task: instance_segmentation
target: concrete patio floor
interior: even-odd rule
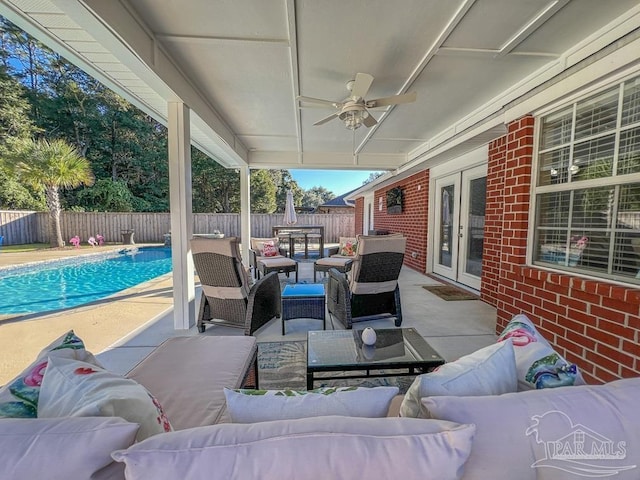
[[[0,321],[0,385],[7,382],[33,361],[42,348],[69,329],[73,329],[85,342],[87,349],[94,353],[107,369],[124,374],[168,337],[186,335],[200,335],[195,327],[188,330],[175,330],[173,326],[172,281],[170,273],[91,305],[46,315],[32,315],[13,320]],[[446,301],[423,289],[423,285],[438,284],[437,280],[407,268],[402,268],[400,282],[403,316],[403,327],[414,327],[446,360],[450,361],[495,342],[496,310],[480,300]],[[307,331],[321,329],[320,320],[296,319],[287,321],[286,336],[282,336],[280,319],[274,319],[255,333],[259,342],[306,340]],[[209,326],[203,335],[243,335],[243,330],[218,326]],[[393,328],[393,320],[383,318],[356,324],[356,328],[371,326],[375,328]],[[313,263],[301,262],[299,266],[299,280],[313,281]],[[32,261],[38,260],[35,254],[12,261],[7,254],[1,254],[0,266],[20,263],[28,258]],[[327,329],[342,329],[343,325],[327,316]],[[196,287],[196,299],[201,291]]]
[[[497,337],[495,333],[496,312],[493,307],[479,300],[446,301],[423,289],[423,285],[437,285],[438,281],[403,266],[400,277],[400,284],[403,315],[403,327],[414,327],[448,362],[495,342]],[[124,374],[153,349],[168,337],[184,335],[242,335],[242,330],[219,326],[208,326],[204,334],[200,334],[194,326],[186,332],[173,330],[173,319],[171,310],[160,315],[155,319],[100,353],[97,358],[108,368]],[[306,319],[287,320],[285,337],[281,332],[281,320],[274,319],[255,333],[259,342],[306,340],[308,330],[318,330],[322,328],[320,320]],[[377,328],[394,328],[393,320],[382,318],[356,324],[356,328],[372,327]],[[313,263],[299,263],[299,280],[313,281]],[[344,329],[339,322],[327,315],[327,329]],[[198,288],[196,292],[198,299],[200,293]]]

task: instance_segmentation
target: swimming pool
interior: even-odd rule
[[[83,256],[35,265],[0,270],[0,315],[8,315],[46,312],[74,307],[95,301],[172,271],[171,256],[171,249],[162,247],[135,247],[107,254]]]

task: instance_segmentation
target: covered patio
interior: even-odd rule
[[[542,318],[543,329],[572,361],[591,363],[589,380],[605,381],[639,372],[638,332],[639,300],[636,280],[605,277],[583,280],[583,272],[533,266],[533,219],[539,131],[544,114],[552,118],[556,110],[589,95],[595,95],[610,84],[623,82],[639,72],[640,8],[635,0],[539,0],[524,2],[485,0],[404,0],[399,2],[282,0],[236,2],[129,0],[108,3],[98,0],[8,0],[0,3],[1,14],[57,51],[168,127],[173,255],[173,330],[183,333],[194,326],[196,295],[189,245],[192,230],[190,145],[194,145],[224,166],[240,171],[243,258],[250,239],[249,173],[251,169],[282,168],[387,170],[387,174],[354,193],[357,232],[387,228],[410,236],[403,275],[419,277],[434,272],[434,241],[438,208],[436,177],[477,167],[489,182],[484,200],[494,223],[483,223],[482,275],[469,281],[498,312],[499,326],[515,313],[528,309]],[[408,216],[387,217],[383,202],[388,189],[399,186],[406,190]],[[579,284],[587,303],[569,310],[562,298]],[[621,360],[603,371],[597,363],[613,354]],[[583,118],[575,113],[558,122],[558,131],[566,124]],[[640,172],[633,170],[622,182],[637,182]],[[524,275],[527,299],[516,285]],[[595,323],[597,343],[592,342],[589,328]],[[552,293],[538,287],[548,279]],[[592,111],[601,112],[602,104],[596,99]],[[406,94],[402,103],[387,99]],[[570,314],[580,321],[564,323]],[[358,83],[360,73],[371,81]]]

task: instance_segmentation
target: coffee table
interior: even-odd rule
[[[325,308],[325,291],[324,284],[287,284],[283,290],[281,295],[282,299],[282,312],[281,316],[282,326],[282,335],[285,336],[285,321],[290,319],[299,318],[305,318],[318,319],[323,321],[323,329],[326,329]]]
[[[361,339],[361,330],[309,331],[307,337],[307,390],[311,390],[315,380],[344,379],[377,377],[408,376],[426,372],[445,363],[444,359],[434,350],[414,328],[398,328],[394,329],[376,329],[377,338],[375,346],[364,345]],[[314,377],[319,372],[354,372],[347,375]],[[380,374],[372,371],[382,369],[386,370]]]

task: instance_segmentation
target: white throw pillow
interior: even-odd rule
[[[86,350],[83,341],[71,330],[54,340],[39,353],[35,361],[16,377],[0,389],[0,418],[35,418],[37,414],[38,401],[44,373],[46,369],[48,357],[57,357],[77,359],[96,365],[100,365],[94,356]]]
[[[38,417],[45,418],[73,416],[77,417],[96,416],[112,416],[119,417],[141,425],[135,440],[139,441],[155,434],[171,431],[171,426],[159,403],[143,386],[134,381],[87,363],[62,358],[50,358],[42,384],[38,409]]]
[[[114,459],[125,463],[127,480],[172,479],[206,480],[293,479],[363,479],[444,480],[460,478],[471,448],[474,426],[418,419],[392,418],[362,418],[335,416],[329,416],[249,424],[224,424],[188,429],[152,437],[125,450],[112,453]]]
[[[399,392],[398,387],[375,387],[371,388],[357,387],[329,387],[306,391],[284,390],[238,390],[224,389],[229,414],[234,423],[247,423],[302,418],[314,416],[339,415],[358,417],[386,417],[391,401]]]
[[[405,395],[400,410],[400,415],[404,417],[413,417],[430,418],[429,412],[425,409],[420,400],[424,397],[448,395],[464,396],[495,395],[517,391],[517,379],[513,345],[511,341],[506,341],[488,346],[452,362],[442,365],[432,372],[418,376]]]
[[[432,397],[421,399],[434,418],[463,423],[474,423],[477,429],[472,451],[465,468],[464,480],[575,480],[586,477],[610,477],[619,480],[637,480],[640,476],[640,416],[638,412],[638,399],[640,395],[640,378],[632,378],[596,386],[580,386],[526,391],[496,396],[474,397]]]
[[[111,453],[115,450],[126,448],[133,444],[139,425],[114,417],[105,418],[88,417],[82,418],[32,419],[0,419],[0,479],[41,479],[54,480],[87,479],[94,478],[93,474],[112,463]]]
[[[577,366],[570,363],[553,349],[549,343],[539,332],[531,320],[525,314],[519,314],[512,319],[498,338],[498,343],[507,339],[512,339],[514,347],[516,366],[518,373],[518,390],[523,390],[547,388],[575,385],[584,385],[585,382]]]

